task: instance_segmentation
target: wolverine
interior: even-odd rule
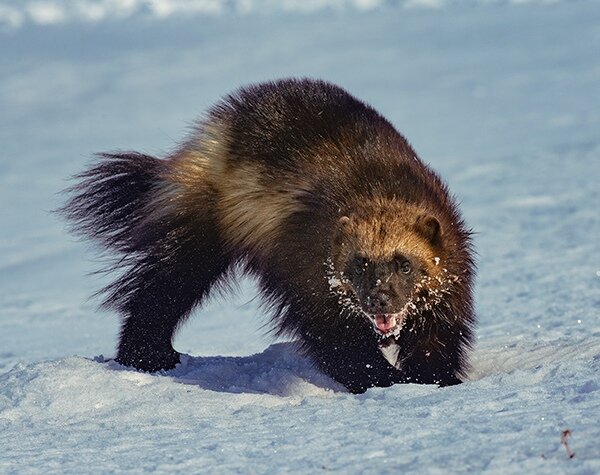
[[[76,232],[97,242],[110,258],[114,281],[102,290],[104,306],[120,313],[122,320],[116,362],[148,372],[173,369],[180,361],[180,355],[173,347],[174,334],[196,306],[206,300],[210,292],[243,273],[256,277],[264,306],[270,311],[275,334],[294,339],[319,368],[354,394],[399,383],[458,385],[466,376],[475,323],[472,292],[475,269],[471,236],[444,181],[420,159],[403,136],[375,110],[336,85],[312,79],[286,79],[243,87],[212,106],[181,146],[163,159],[133,152],[102,153],[88,170],[80,174],[62,211]]]

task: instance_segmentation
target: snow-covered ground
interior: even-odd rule
[[[111,472],[284,473],[335,471],[342,473],[600,473],[600,3],[594,1],[322,0],[277,2],[268,0],[0,1],[0,473],[107,473]],[[140,374],[103,361],[113,355],[118,323],[115,315],[98,312],[88,297],[107,278],[85,275],[98,267],[86,245],[73,239],[50,210],[60,205],[67,177],[81,170],[94,151],[134,149],[157,155],[169,150],[183,137],[188,124],[221,95],[244,83],[290,75],[320,77],[340,84],[381,111],[407,136],[424,159],[442,174],[461,201],[464,214],[475,230],[479,261],[477,306],[480,322],[470,381],[452,388],[410,385],[370,390],[359,397],[346,393],[294,352],[293,343],[272,343],[249,281],[231,299],[215,299],[197,313],[176,339],[177,349],[190,355],[178,369],[163,375]],[[568,459],[560,434],[568,428],[574,458]],[[237,335],[226,329],[235,320]]]

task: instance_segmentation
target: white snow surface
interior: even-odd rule
[[[541,473],[600,474],[600,22],[600,3],[593,1],[320,1],[302,2],[236,1],[0,1],[0,246],[0,473],[316,473]],[[99,267],[89,246],[72,238],[51,210],[62,204],[65,178],[81,170],[94,152],[129,148],[160,156],[184,138],[186,128],[209,104],[241,84],[287,76],[318,77],[336,82],[377,108],[405,134],[422,157],[448,181],[474,231],[479,265],[477,288],[478,338],[467,383],[445,389],[424,385],[399,385],[351,395],[318,371],[287,342],[275,343],[268,333],[268,312],[258,306],[253,282],[245,280],[229,299],[217,297],[193,315],[176,340],[176,348],[187,355],[174,371],[150,376],[111,363],[118,327],[116,315],[99,312],[88,296],[108,280],[104,275],[86,275]],[[560,434],[569,428],[573,458],[568,458]],[[219,7],[212,13],[199,11],[204,4]]]

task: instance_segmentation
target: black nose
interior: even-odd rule
[[[379,313],[385,313],[390,306],[390,298],[387,294],[381,293],[375,293],[367,296],[367,309],[369,312],[374,314]]]

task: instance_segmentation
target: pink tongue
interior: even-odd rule
[[[375,315],[375,322],[376,326],[379,330],[383,332],[387,332],[392,329],[395,325],[395,318],[383,314],[381,315]]]

